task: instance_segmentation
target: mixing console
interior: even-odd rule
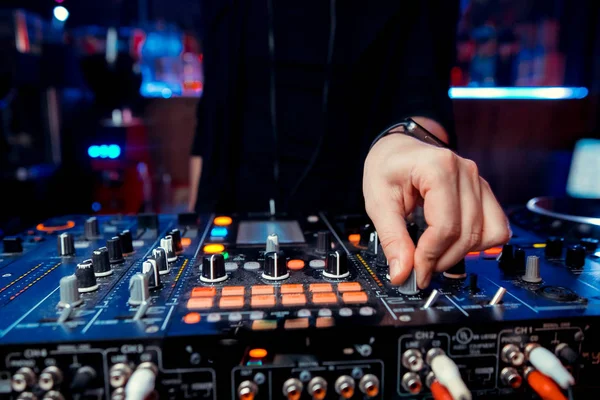
[[[429,288],[420,292],[412,275],[401,287],[390,285],[386,257],[368,220],[360,216],[331,216],[205,215],[71,216],[49,220],[17,236],[4,238],[0,262],[0,398],[15,399],[277,399],[461,399],[507,397],[556,399],[595,398],[595,377],[600,376],[600,342],[594,339],[600,331],[600,271],[593,229],[583,230],[593,237],[546,237],[540,229],[529,229],[530,220],[520,213],[509,245],[469,254],[452,269],[434,278]],[[421,232],[416,224],[407,226],[416,243]]]

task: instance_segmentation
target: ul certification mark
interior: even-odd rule
[[[462,327],[458,330],[456,334],[456,340],[461,344],[466,344],[470,343],[473,338],[473,333],[471,329]]]

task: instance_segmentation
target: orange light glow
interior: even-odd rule
[[[195,312],[191,312],[187,314],[186,314],[183,319],[186,324],[195,324],[201,321],[201,316],[199,313]]]
[[[266,349],[260,348],[254,348],[256,349],[252,349],[249,351],[249,355],[251,358],[260,359],[261,359],[267,356],[268,353]]]
[[[360,241],[360,234],[350,234],[348,237],[349,242],[351,242],[353,244],[358,244]]]
[[[181,243],[183,246],[187,246],[191,245],[192,241],[191,238],[189,238],[185,237],[181,239]]]
[[[225,248],[222,244],[218,244],[214,243],[212,244],[208,244],[204,246],[203,250],[205,254],[214,254],[223,252]]]
[[[215,218],[213,222],[215,226],[227,226],[231,225],[232,221],[232,218],[227,216],[219,216]]]
[[[36,226],[36,229],[39,231],[47,232],[49,233],[62,230],[67,230],[72,228],[75,226],[75,222],[70,220],[63,225],[55,226],[50,226],[48,227],[41,223]]]
[[[480,252],[478,251],[471,251],[473,252],[468,252],[467,255],[470,256],[479,256],[480,254]]]
[[[502,252],[502,248],[500,247],[495,247],[487,249],[484,252],[484,254],[489,255],[497,255],[501,253]]]

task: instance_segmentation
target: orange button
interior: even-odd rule
[[[258,359],[266,357],[267,355],[268,354],[266,349],[260,348],[254,348],[249,351],[249,356],[252,358]]]
[[[501,253],[502,252],[502,248],[500,247],[495,247],[491,248],[484,250],[484,254],[489,255],[497,255]]]
[[[337,303],[337,296],[335,293],[331,292],[322,292],[320,293],[318,292],[313,294],[312,298],[312,302],[315,304],[333,304]]]
[[[211,297],[194,297],[189,300],[187,304],[187,308],[191,310],[204,309],[208,309],[212,307],[213,305],[213,298]]]
[[[251,297],[251,306],[254,307],[273,307],[275,304],[275,296],[273,295],[255,295]]]
[[[215,218],[213,222],[215,226],[227,226],[231,225],[232,221],[232,218],[227,216],[219,216]]]
[[[280,289],[282,294],[297,293],[302,293],[303,291],[303,285],[301,284],[283,284]]]
[[[348,238],[349,242],[350,242],[354,245],[357,245],[360,241],[360,234],[350,234]]]
[[[221,297],[219,304],[221,308],[229,309],[234,308],[242,308],[244,305],[244,297],[242,296],[223,296],[225,297]]]
[[[191,245],[192,241],[191,238],[185,237],[183,238],[181,238],[181,243],[183,247]]]
[[[223,287],[222,292],[221,291],[222,296],[243,296],[245,292],[245,287],[243,286],[225,286],[227,287]]]
[[[252,295],[273,295],[274,293],[274,287],[269,285],[255,285],[254,287],[253,285],[251,291]]]
[[[351,292],[343,293],[342,298],[344,303],[351,304],[367,303],[368,297],[366,293],[362,291],[359,292]]]
[[[325,328],[334,326],[335,320],[334,322],[334,318],[330,317],[318,317],[316,320],[316,327],[319,328]]]
[[[289,261],[288,260],[287,268],[291,270],[300,270],[304,268],[305,267],[305,263],[303,260],[299,259],[293,259]]]
[[[216,288],[214,287],[197,287],[193,288],[191,296],[194,297],[212,297],[216,295]]]
[[[470,256],[479,256],[480,254],[480,252],[478,251],[471,251],[473,252],[468,252],[467,255]]]
[[[358,282],[342,282],[338,284],[338,291],[341,292],[361,291],[362,287],[360,283]]]
[[[316,283],[314,284],[310,284],[309,288],[310,292],[316,293],[317,292],[332,292],[332,285],[329,283]]]
[[[277,328],[277,320],[254,320],[252,324],[252,330],[273,330]]]
[[[295,319],[287,319],[284,324],[284,328],[287,329],[305,329],[309,327],[309,322],[308,318],[297,318]]]
[[[225,248],[222,244],[215,243],[204,245],[203,252],[206,254],[214,254],[223,252]]]
[[[184,316],[183,321],[187,324],[195,324],[201,321],[201,316],[199,313],[195,312],[190,312]]]
[[[290,294],[286,294],[282,295],[282,304],[286,306],[303,305],[307,304],[306,303],[306,296],[302,293],[294,293]]]

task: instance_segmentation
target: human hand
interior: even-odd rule
[[[418,285],[422,289],[428,286],[433,272],[441,272],[453,266],[470,251],[481,250],[508,242],[511,234],[506,216],[494,196],[488,183],[480,176],[476,165],[473,161],[462,158],[449,150],[429,145],[404,134],[391,134],[379,140],[370,151],[364,164],[363,188],[366,210],[377,230],[382,247],[389,263],[391,282],[395,284],[402,284],[414,267]],[[405,217],[411,213],[417,205],[422,205],[428,227],[420,238],[416,249],[406,229]]]

